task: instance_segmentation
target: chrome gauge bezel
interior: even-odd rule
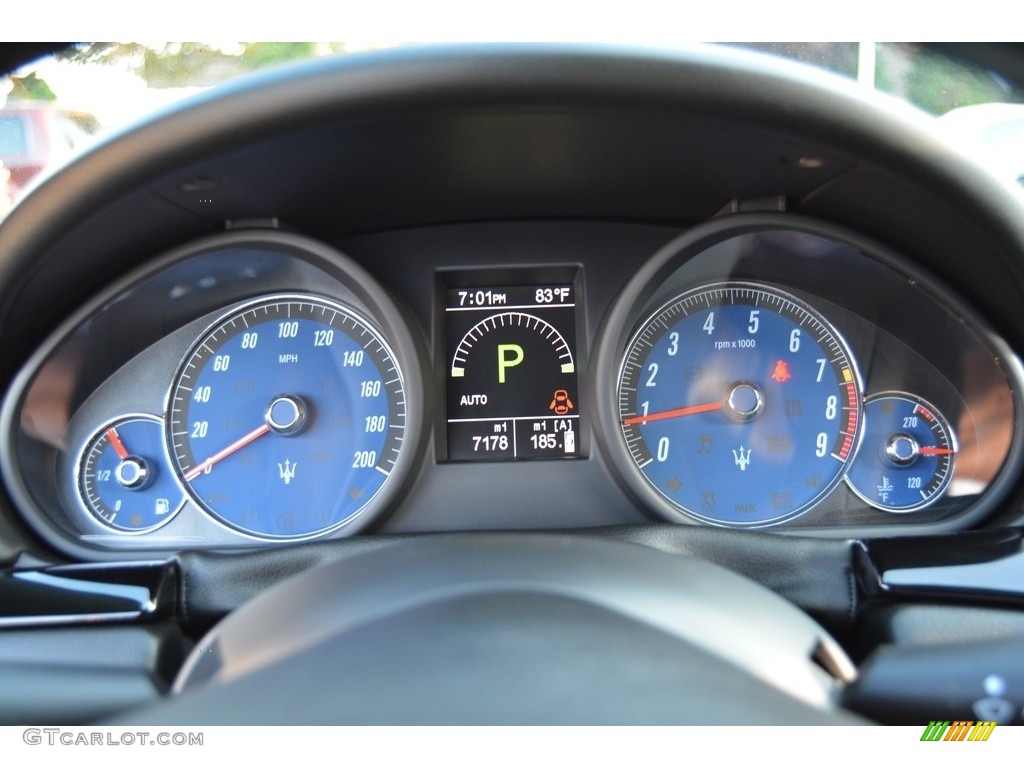
[[[178,497],[173,508],[169,509],[164,519],[153,525],[135,530],[127,529],[113,524],[103,518],[99,511],[91,507],[89,500],[85,498],[86,490],[84,486],[87,465],[90,449],[107,430],[128,422],[143,421],[152,423],[158,427],[161,437],[164,431],[164,423],[161,417],[143,413],[129,413],[117,417],[100,426],[77,451],[78,457],[76,464],[75,484],[79,492],[77,499],[81,508],[88,516],[89,521],[120,535],[131,536],[143,536],[167,524],[180,512],[186,501],[186,496],[171,468],[170,458],[167,453],[165,440],[160,441],[160,459],[164,466],[162,467],[178,485]]]
[[[795,519],[815,506],[843,481],[847,470],[857,453],[863,435],[861,409],[863,385],[858,364],[843,336],[828,319],[806,301],[770,283],[734,280],[697,285],[671,298],[645,317],[638,325],[625,347],[616,378],[618,409],[616,417],[621,438],[625,443],[633,464],[644,478],[648,486],[666,503],[665,514],[681,519],[687,518],[714,526],[744,528],[765,528]],[[637,368],[637,363],[631,363],[632,354],[643,342],[643,337],[653,331],[660,324],[664,326],[670,316],[689,315],[683,306],[695,298],[718,293],[741,293],[745,291],[772,297],[804,314],[804,322],[810,319],[820,326],[823,338],[833,343],[836,356],[829,361],[829,368],[846,365],[849,405],[838,408],[835,441],[842,435],[846,435],[843,447],[844,455],[840,461],[833,474],[809,500],[792,509],[748,522],[729,521],[685,506],[659,487],[646,471],[636,446],[631,443],[630,433],[623,420],[628,368]],[[843,415],[849,408],[848,421],[843,425]],[[759,307],[763,310],[769,310],[767,302]],[[746,379],[753,376],[754,371],[748,371]],[[658,336],[669,331],[667,325]],[[737,483],[746,478],[738,474]],[[700,419],[708,419],[703,415],[695,415]],[[639,435],[635,435],[636,440],[644,439]],[[836,369],[837,381],[841,373]],[[759,405],[763,405],[763,399],[759,397]],[[735,424],[738,429],[745,425]],[[844,426],[850,431],[842,432]],[[831,446],[825,456],[832,452]]]
[[[623,438],[619,415],[618,385],[620,368],[631,338],[659,309],[689,289],[718,282],[747,281],[768,283],[797,297],[823,314],[849,343],[846,324],[853,317],[865,328],[874,327],[875,316],[868,311],[860,315],[846,303],[843,294],[853,289],[844,282],[830,288],[831,294],[823,295],[812,273],[820,267],[835,275],[837,266],[816,253],[806,253],[779,273],[777,257],[766,258],[742,248],[777,236],[776,245],[790,237],[817,239],[843,251],[848,262],[861,265],[859,278],[882,275],[913,301],[928,306],[973,338],[974,352],[983,351],[988,369],[1002,384],[1010,421],[1004,455],[981,493],[945,499],[931,508],[899,516],[872,508],[854,495],[845,482],[836,483],[828,494],[798,516],[773,523],[771,529],[831,537],[917,535],[959,530],[977,523],[991,513],[1013,487],[1024,460],[1024,437],[1020,423],[1024,410],[1024,368],[1005,342],[952,290],[901,255],[876,242],[832,224],[801,215],[775,212],[730,214],[696,226],[665,244],[627,283],[603,319],[592,358],[591,378],[595,395],[596,429],[600,454],[622,488],[653,517],[677,523],[718,525],[715,521],[700,520],[678,510],[659,493],[636,466]],[[849,347],[860,368],[865,396],[873,390],[906,389],[877,378],[877,360],[871,358],[865,368],[865,353],[852,342]],[[867,280],[868,302],[886,300]],[[899,325],[880,325],[898,333]],[[931,401],[927,391],[919,395]],[[896,303],[898,312],[907,308]]]
[[[367,319],[387,343],[404,376],[406,407],[405,440],[388,481],[353,521],[315,536],[348,536],[366,527],[395,508],[425,452],[424,423],[427,409],[424,340],[412,332],[406,313],[364,268],[329,245],[304,236],[267,229],[231,231],[184,244],[134,270],[78,310],[50,336],[16,376],[0,410],[0,469],[18,509],[31,528],[54,549],[83,560],[165,557],[186,548],[218,549],[273,544],[222,525],[189,499],[172,521],[141,533],[114,532],[92,519],[77,499],[77,453],[98,427],[128,412],[161,417],[175,369],[194,341],[217,319],[256,297],[284,293],[318,295],[345,306]],[[24,426],[50,417],[44,440],[30,435]],[[60,389],[62,381],[76,381],[76,389]],[[54,389],[62,400],[54,404]]]
[[[909,514],[926,508],[937,502],[944,494],[952,481],[957,453],[959,449],[957,436],[949,422],[938,408],[923,398],[911,393],[899,391],[875,392],[864,399],[865,413],[869,406],[880,400],[895,399],[914,404],[925,408],[933,414],[940,432],[943,433],[946,443],[953,453],[947,460],[947,469],[939,484],[930,492],[929,496],[918,503],[901,507],[881,502],[876,498],[869,497],[851,478],[848,471],[845,480],[851,491],[866,503],[878,509],[896,515]],[[867,461],[873,458],[866,453],[857,458],[861,461]],[[865,446],[866,452],[870,446]]]
[[[194,505],[210,516],[215,522],[240,535],[261,541],[303,541],[324,537],[346,528],[356,529],[363,527],[378,507],[377,498],[386,492],[392,482],[391,476],[400,458],[408,421],[406,412],[401,410],[401,424],[388,423],[385,445],[394,444],[395,459],[389,462],[384,481],[354,512],[336,522],[306,533],[295,535],[276,535],[257,531],[229,520],[214,502],[200,498],[191,482],[175,444],[175,413],[179,410],[175,403],[189,369],[203,348],[217,350],[209,346],[212,338],[229,324],[244,319],[247,314],[274,304],[309,304],[326,308],[348,319],[371,335],[371,340],[379,345],[382,358],[394,364],[396,383],[392,394],[400,399],[400,406],[404,409],[406,396],[405,376],[398,358],[376,324],[366,316],[353,308],[330,298],[310,293],[280,293],[255,297],[221,314],[194,341],[179,363],[168,390],[164,413],[166,449],[177,478]],[[329,477],[322,482],[330,483],[337,478]]]

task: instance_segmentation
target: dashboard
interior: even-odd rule
[[[131,273],[80,310],[38,352],[7,400],[5,475],[31,525],[60,549],[149,556],[185,548],[248,547],[357,533],[589,527],[663,519],[674,523],[805,531],[834,536],[922,533],[965,528],[993,509],[1019,470],[1020,370],[1007,346],[956,295],[907,259],[855,234],[795,213],[731,214],[681,232],[640,225],[567,223],[454,226],[362,237],[336,248],[298,233],[254,228],[191,242]],[[383,252],[391,264],[417,264],[402,274],[370,274]],[[639,268],[615,270],[624,253],[638,254]],[[470,256],[461,263],[448,257],[455,246]]]
[[[0,722],[91,722],[110,715],[150,723],[596,723],[915,723],[937,717],[1017,723],[1024,704],[1019,658],[1024,386],[1024,223],[1018,191],[944,145],[924,118],[833,78],[740,51],[501,45],[398,49],[283,68],[213,91],[111,138],[39,185],[0,226],[0,670],[34,664],[0,708]],[[550,697],[552,669],[566,685]],[[296,706],[265,706],[278,695]]]

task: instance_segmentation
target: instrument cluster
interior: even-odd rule
[[[601,280],[599,265],[582,258],[535,265],[435,269],[431,321],[416,316],[355,261],[318,240],[272,231],[235,232],[187,245],[131,274],[69,320],[23,369],[3,409],[4,473],[30,526],[56,546],[78,555],[249,546],[355,533],[373,523],[385,528],[396,506],[417,507],[417,483],[443,471],[451,479],[504,463],[582,484],[582,465],[602,466],[596,493],[620,494],[634,505],[622,518],[849,535],[950,530],[977,524],[994,508],[1019,469],[1022,377],[1017,359],[969,307],[895,253],[828,224],[793,216],[746,214],[709,222],[681,234],[644,262],[608,305],[588,303],[588,283]],[[495,487],[494,526],[515,527],[510,505],[497,497],[532,493],[510,468],[504,487]]]

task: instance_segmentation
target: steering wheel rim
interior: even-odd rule
[[[497,724],[640,723],[713,724],[850,723],[857,719],[835,706],[837,692],[854,677],[853,665],[823,629],[787,601],[754,582],[709,562],[626,543],[567,535],[470,533],[402,539],[296,575],[242,606],[208,633],[195,647],[165,704],[135,716],[140,722],[273,723]]]

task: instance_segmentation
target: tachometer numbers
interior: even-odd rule
[[[130,416],[117,420],[96,433],[85,446],[79,466],[78,485],[80,497],[87,510],[102,524],[118,532],[139,533],[159,527],[173,518],[184,502],[184,494],[169,465],[164,447],[162,422],[156,418],[144,416]]]
[[[947,420],[935,407],[920,397],[900,392],[887,392],[871,396],[865,400],[865,435],[862,447],[847,475],[848,485],[857,495],[876,508],[893,513],[903,513],[921,510],[941,498],[952,478],[957,445],[955,436]]]
[[[696,288],[671,300],[641,325],[624,350],[618,381],[618,402],[621,433],[635,466],[651,489],[670,506],[668,510],[718,525],[761,526],[787,520],[811,508],[840,482],[857,448],[860,432],[860,385],[854,359],[839,334],[819,313],[795,297],[773,287],[755,283],[727,282]]]

